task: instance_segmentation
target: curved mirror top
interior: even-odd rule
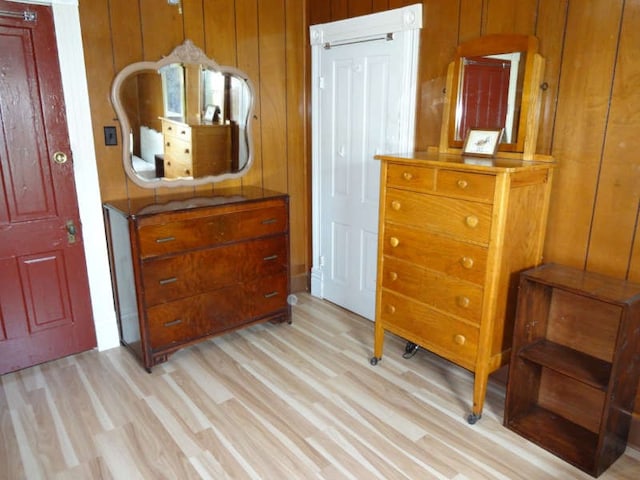
[[[220,66],[187,40],[168,56],[156,62],[138,62],[125,67],[115,78],[111,92],[113,104],[121,126],[123,150],[123,166],[128,176],[137,184],[144,187],[199,185],[241,176],[247,172],[252,163],[252,142],[250,130],[254,100],[252,83],[243,72],[232,67]]]
[[[537,39],[533,36],[510,34],[498,34],[485,36],[459,45],[454,60],[448,137],[450,147],[462,147],[469,129],[504,129],[498,151],[522,152],[529,119],[528,102],[531,90],[533,61],[538,47]]]

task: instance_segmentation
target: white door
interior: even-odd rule
[[[374,319],[377,254],[379,179],[380,164],[373,156],[380,153],[395,153],[412,149],[414,133],[415,86],[417,55],[417,29],[383,33],[373,32],[363,39],[360,31],[356,40],[343,39],[338,42],[325,42],[315,57],[314,67],[314,193],[314,267],[311,293],[329,300],[369,319]],[[351,20],[360,23],[373,15]]]

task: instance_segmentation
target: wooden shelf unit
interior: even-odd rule
[[[521,274],[504,418],[505,426],[593,476],[599,476],[625,451],[640,371],[640,285],[559,265],[547,264]]]

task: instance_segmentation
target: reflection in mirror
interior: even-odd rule
[[[242,72],[231,67],[220,67],[187,40],[170,55],[157,62],[141,62],[127,66],[116,76],[112,90],[112,99],[123,133],[123,165],[130,178],[139,185],[147,187],[202,184],[241,176],[249,169],[252,159],[250,127],[253,104],[253,91],[250,81]]]
[[[535,141],[535,136],[531,134],[537,126],[537,111],[533,107],[540,96],[535,84],[540,78],[542,71],[542,58],[537,54],[538,43],[536,38],[532,36],[513,34],[497,34],[480,37],[459,45],[453,62],[450,67],[450,83],[447,94],[450,107],[445,119],[447,132],[446,147],[461,148],[470,129],[505,129],[498,151],[523,152],[525,148],[525,140],[528,133],[531,141]]]

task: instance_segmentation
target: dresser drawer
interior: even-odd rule
[[[417,194],[396,189],[388,189],[386,199],[387,218],[389,222],[418,226],[436,232],[457,237],[466,240],[487,244],[490,238],[492,207],[493,205],[425,194]]]
[[[183,163],[191,163],[192,159],[192,149],[190,141],[184,141],[172,138],[164,138],[165,143],[164,150],[165,158],[169,157],[173,161]]]
[[[174,123],[167,121],[162,121],[163,134],[164,138],[172,137],[172,138],[185,141],[190,142],[192,137],[191,127],[185,124]]]
[[[246,287],[248,294],[247,298],[251,300],[252,315],[257,318],[264,316],[287,307],[289,286],[289,281],[287,273],[283,273],[259,279],[247,284]]]
[[[276,236],[249,242],[244,245],[243,254],[238,260],[235,268],[242,272],[242,278],[246,281],[248,281],[266,276],[287,272],[288,266],[287,240],[285,235]]]
[[[382,289],[380,315],[384,328],[413,341],[433,352],[469,369],[474,370],[477,353],[479,333],[479,328],[441,313],[422,303],[408,299],[392,292]]]
[[[438,171],[436,191],[441,194],[467,198],[482,201],[493,203],[495,188],[496,175],[490,175],[478,173],[442,169]]]
[[[242,289],[235,286],[226,288],[152,307],[147,310],[147,317],[151,349],[156,349],[182,343],[206,335],[221,332],[245,323],[249,320],[249,313]]]
[[[388,223],[384,227],[383,249],[381,253],[414,263],[419,266],[444,273],[451,276],[480,285],[484,285],[488,249],[484,247],[452,239],[407,226],[400,226]]]
[[[164,176],[168,178],[193,177],[193,166],[190,160],[186,161],[177,160],[168,155],[165,155],[164,166]]]
[[[401,294],[432,306],[442,311],[465,319],[479,325],[482,313],[483,288],[477,285],[462,281],[454,277],[447,276],[435,271],[425,269],[408,262],[402,261],[386,255],[383,259],[383,270],[382,287]]]
[[[138,229],[140,253],[142,258],[175,253],[186,250],[206,247],[217,244],[231,242],[287,232],[287,212],[285,204],[262,208],[248,209],[230,213],[192,218],[182,221],[177,220],[162,224],[151,224],[142,226]]]
[[[175,256],[151,259],[143,263],[142,274],[144,288],[145,306],[151,306],[198,294],[240,282],[241,277],[238,265],[242,262],[246,252],[246,247],[242,244],[236,244],[222,247],[196,251]]]
[[[394,187],[420,192],[433,192],[435,184],[435,168],[423,167],[395,164],[389,164],[387,171],[387,186]]]

